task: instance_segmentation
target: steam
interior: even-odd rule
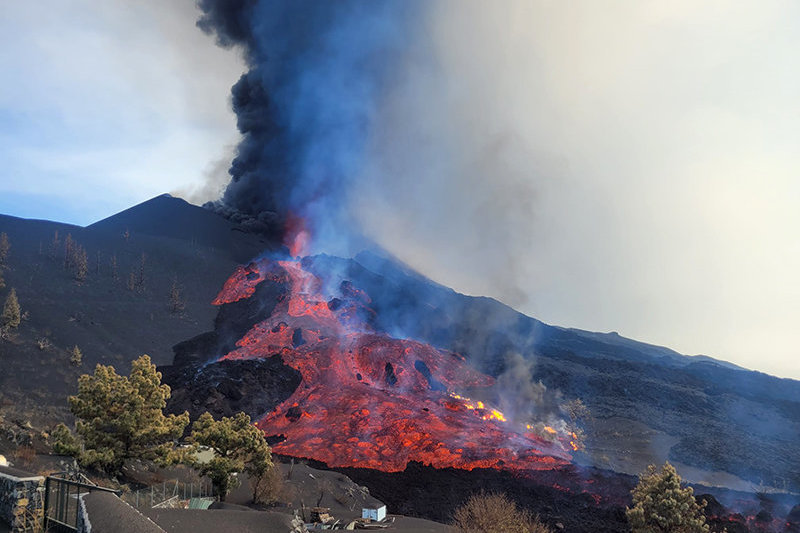
[[[560,396],[548,392],[547,387],[539,381],[534,381],[533,377],[534,363],[533,359],[525,358],[517,353],[513,352],[506,355],[505,362],[505,369],[496,379],[496,387],[499,392],[500,404],[500,409],[508,418],[522,423],[543,420],[549,415],[558,413],[558,406],[556,401]]]

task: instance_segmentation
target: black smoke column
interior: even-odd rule
[[[243,137],[229,171],[232,179],[216,208],[239,220],[245,220],[277,235],[283,234],[289,212],[304,219],[315,238],[324,239],[341,234],[346,223],[346,194],[358,178],[365,143],[370,133],[371,120],[383,94],[400,72],[403,54],[420,19],[423,4],[415,0],[280,0],[201,0],[197,3],[203,13],[197,25],[206,32],[215,34],[220,46],[242,46],[249,69],[232,88],[232,102]]]

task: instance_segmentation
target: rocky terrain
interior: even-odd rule
[[[688,357],[667,349],[630,340],[613,333],[594,333],[544,324],[489,298],[468,297],[432,282],[375,249],[348,259],[326,256],[305,258],[304,268],[322,275],[332,272],[369,296],[369,326],[381,334],[430,344],[434,348],[463,355],[475,369],[499,380],[520,370],[541,395],[536,408],[556,411],[563,400],[580,399],[589,410],[583,419],[585,450],[574,454],[572,468],[532,475],[491,470],[434,469],[412,462],[405,471],[390,473],[353,467],[341,470],[393,508],[411,515],[442,520],[477,487],[496,488],[570,531],[617,531],[624,519],[620,513],[634,478],[647,464],[671,460],[700,493],[709,493],[728,511],[742,512],[742,523],[754,523],[747,513],[768,512],[772,518],[789,516],[799,497],[779,491],[800,492],[800,383],[738,368],[708,357]],[[25,317],[0,348],[5,371],[0,377],[0,453],[8,454],[21,443],[37,441],[56,421],[69,420],[65,397],[74,392],[78,375],[91,370],[95,363],[112,364],[124,372],[132,359],[148,352],[173,388],[171,411],[189,410],[193,417],[207,410],[218,417],[242,410],[259,419],[292,395],[302,383],[302,375],[277,355],[260,359],[220,360],[252,327],[269,316],[286,288],[279,283],[260,283],[251,298],[216,306],[210,305],[236,267],[262,254],[281,250],[272,238],[248,232],[215,214],[164,195],[85,228],[55,223],[0,216],[0,232],[7,232],[12,245],[0,297],[15,287]],[[64,241],[67,234],[86,250],[89,266],[85,280],[78,280],[64,264]],[[500,405],[508,393],[499,387],[487,391],[485,399]],[[71,366],[69,351],[76,344],[84,354],[81,365]],[[175,309],[170,294],[176,284],[180,290],[181,308]]]

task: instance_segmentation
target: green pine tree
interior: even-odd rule
[[[51,434],[51,438],[53,443],[53,452],[59,455],[65,455],[74,456],[79,455],[80,447],[76,438],[66,425],[60,422],[55,428]]]
[[[70,351],[70,361],[73,366],[80,366],[82,362],[82,352],[76,344]]]
[[[638,485],[633,489],[633,507],[625,510],[633,533],[707,533],[709,529],[702,512],[705,502],[701,505],[696,502],[692,487],[681,487],[681,479],[674,467],[668,462],[659,470],[653,465],[648,466],[647,471],[641,475]]]
[[[82,375],[79,379],[77,396],[69,396],[70,409],[77,419],[76,430],[83,442],[84,450],[80,457],[81,464],[101,468],[109,472],[119,472],[126,459],[133,458],[151,459],[163,463],[168,463],[175,459],[175,442],[182,434],[189,421],[188,413],[164,416],[163,410],[171,392],[169,386],[161,384],[161,376],[146,354],[132,362],[130,377],[117,375],[113,366],[97,365],[93,375]]]
[[[5,266],[8,256],[9,251],[11,247],[10,242],[6,233],[2,232],[0,235],[0,266]]]
[[[20,307],[14,287],[12,288],[5,301],[2,314],[2,325],[6,328],[15,328],[19,326],[21,319],[21,314]]]
[[[236,472],[247,472],[253,484],[253,500],[257,500],[258,484],[273,466],[270,447],[266,443],[263,433],[252,424],[249,416],[241,412],[232,417],[224,417],[220,420],[215,420],[207,411],[194,422],[190,439],[197,449],[201,446],[212,448],[215,456],[206,463],[198,465],[200,474],[209,477],[222,502],[226,496],[236,485],[237,481],[232,475]]]

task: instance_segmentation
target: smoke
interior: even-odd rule
[[[230,1],[202,0],[199,4],[203,14],[197,25],[204,31],[215,34],[221,46],[242,46],[250,70],[232,87],[232,103],[243,138],[230,168],[231,180],[221,200],[224,209],[232,209],[258,219],[279,231],[289,214],[305,218],[323,248],[328,249],[351,225],[347,201],[364,159],[365,143],[380,99],[398,73],[394,68],[405,47],[420,4],[414,1],[379,2],[356,0],[338,2],[298,1]]]
[[[791,325],[800,299],[792,279],[800,264],[798,248],[785,246],[798,223],[795,146],[800,136],[795,117],[800,78],[788,68],[800,34],[791,4],[779,1],[728,6],[711,2],[571,3],[521,0],[496,3],[469,0],[359,2],[203,1],[200,27],[215,34],[221,45],[243,47],[251,70],[234,86],[232,100],[243,136],[222,201],[225,210],[281,233],[288,211],[306,218],[315,236],[313,251],[344,255],[357,249],[360,234],[427,276],[467,294],[489,295],[542,320],[599,331],[616,331],[690,353],[720,354],[739,364],[797,376],[797,335]],[[765,339],[769,339],[771,360],[762,357]]]
[[[207,166],[204,172],[205,179],[198,183],[182,186],[170,191],[171,195],[182,198],[193,204],[201,205],[208,203],[212,206],[220,210],[224,209],[222,205],[217,202],[224,192],[230,180],[230,174],[227,172],[235,150],[232,145],[225,150],[225,155],[210,162]]]
[[[505,361],[505,369],[496,379],[496,389],[498,393],[500,410],[511,420],[522,423],[544,420],[551,415],[560,415],[558,401],[561,395],[556,392],[549,392],[546,386],[539,381],[534,381],[534,361],[515,352],[506,354]]]
[[[452,50],[451,43],[483,37],[476,29],[462,26],[479,7],[472,4],[430,3],[396,0],[381,2],[353,0],[342,2],[224,1],[202,0],[199,28],[216,35],[219,45],[242,47],[250,69],[232,88],[232,103],[243,137],[229,171],[232,179],[215,209],[240,220],[249,220],[280,234],[290,212],[306,218],[314,235],[314,250],[345,254],[356,250],[364,235],[419,268],[421,257],[442,246],[434,273],[456,269],[465,256],[473,259],[471,274],[479,279],[490,279],[494,295],[517,307],[525,301],[523,261],[516,257],[519,250],[530,248],[535,194],[532,177],[560,167],[557,158],[534,150],[507,122],[512,111],[458,71],[472,63],[472,74],[490,79],[504,66],[492,52],[498,49],[493,42],[474,42],[465,47],[473,56]]]

